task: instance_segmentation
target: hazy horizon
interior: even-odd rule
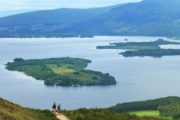
[[[134,2],[139,2],[143,0],[102,0],[104,1],[100,0],[98,2],[94,0],[86,0],[82,1],[78,0],[69,1],[63,0],[53,0],[50,2],[47,0],[38,0],[38,2],[34,0],[7,0],[9,1],[0,0],[0,17],[5,17],[11,15],[27,12],[30,12],[40,10],[56,9],[61,8],[80,8],[84,9],[89,8],[104,7],[118,4],[122,4]]]
[[[13,0],[3,1],[5,0],[0,0],[0,11],[3,12],[11,11],[16,10],[38,10],[49,9],[66,8],[87,8],[102,7],[114,5],[118,4],[122,4],[132,2],[138,2],[143,0],[97,0],[99,1],[93,0],[83,0],[85,1],[77,0],[70,1],[64,0],[54,0],[50,1],[46,0]]]

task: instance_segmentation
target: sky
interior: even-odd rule
[[[142,0],[0,0],[0,11],[18,10],[24,9],[22,10],[28,9],[32,10],[47,9],[64,8],[84,8],[99,7],[112,5],[117,4],[119,4],[131,2],[138,2]]]

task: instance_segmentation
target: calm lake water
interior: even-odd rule
[[[157,40],[158,37],[94,37],[96,38],[54,38],[14,39],[0,39],[0,97],[4,98],[24,106],[27,107],[45,109],[50,109],[53,102],[55,101],[62,104],[62,108],[67,109],[73,109],[85,107],[89,108],[94,107],[108,107],[119,103],[131,101],[143,100],[156,98],[170,96],[180,96],[180,56],[166,57],[159,58],[143,57],[125,58],[117,54],[123,51],[121,50],[97,50],[95,46],[102,45],[107,45],[108,43],[124,41],[125,38],[127,38],[131,41],[148,41]],[[45,86],[42,81],[38,81],[21,73],[9,71],[5,69],[5,64],[15,58],[20,57],[26,59],[67,57],[67,56],[72,57],[84,58],[92,60],[92,64],[89,64],[88,69],[109,73],[115,77],[117,81],[117,85],[113,86],[105,87],[49,87]]]

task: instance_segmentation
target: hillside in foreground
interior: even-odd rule
[[[25,108],[2,99],[0,99],[0,120],[58,120],[54,114],[51,111],[47,110],[36,110]],[[134,115],[131,115],[122,113],[117,113],[110,111],[106,109],[79,109],[81,110],[69,111],[64,111],[63,113],[71,120],[161,120],[161,119],[149,117],[138,117]]]
[[[119,113],[113,112],[109,110],[105,109],[78,109],[80,110],[68,111],[64,112],[66,116],[67,116],[72,120],[167,120],[165,119],[152,117],[150,116],[145,116],[139,117],[135,115],[131,115],[127,113]]]
[[[0,120],[57,120],[55,116],[48,110],[35,110],[21,107],[21,106],[14,104],[5,100],[1,98],[0,99]]]
[[[180,120],[180,98],[178,97],[167,97],[165,98],[159,98],[159,99],[143,101],[126,103],[118,104],[117,105],[107,109],[100,109],[96,108],[92,109],[88,109],[68,110],[64,110],[60,112],[63,112],[58,114],[64,114],[70,120]],[[6,100],[0,98],[0,120],[57,120],[55,115],[50,111],[48,110],[37,110],[26,108],[24,108],[18,105],[12,103]]]

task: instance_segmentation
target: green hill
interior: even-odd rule
[[[0,18],[0,37],[40,37],[44,36],[49,37],[77,36],[82,35],[82,36],[105,35],[136,35],[157,36],[180,37],[180,0],[146,0],[136,3],[132,3],[101,8],[83,9],[64,9],[48,10],[32,12],[15,15],[2,18]]]
[[[48,110],[37,110],[26,108],[24,108],[20,106],[10,102],[1,98],[0,99],[0,120],[57,120],[54,114],[52,113]],[[71,120],[162,120],[150,117],[144,117],[144,118],[126,114],[122,113],[117,113],[110,111],[106,109],[78,109],[80,110],[68,111],[63,111],[64,114]]]
[[[135,113],[136,115],[140,114],[140,115],[145,113],[146,111],[146,114],[154,114],[155,112],[155,115],[159,114],[159,116],[163,117],[172,118],[174,120],[180,120],[180,97],[168,97],[164,98],[159,98],[159,99],[143,101],[133,102],[118,104],[117,105],[110,108],[109,108],[111,111],[123,113]]]
[[[85,109],[69,110],[65,110],[61,111],[65,116],[71,120],[180,120],[180,98],[178,97],[165,97],[167,98],[163,98],[152,100],[142,101],[138,102],[134,102],[118,104],[117,105],[107,109],[106,108],[102,109],[95,108],[93,109]],[[55,116],[51,111],[47,110],[37,110],[26,108],[24,108],[1,98],[0,99],[0,120],[57,120]]]
[[[53,114],[48,110],[36,110],[20,107],[22,106],[17,105],[0,98],[0,120],[57,120]]]
[[[138,117],[134,115],[132,115],[125,113],[119,113],[113,112],[109,110],[105,109],[78,109],[80,110],[69,111],[65,111],[65,115],[69,117],[72,120],[164,120],[160,118],[146,117]]]

